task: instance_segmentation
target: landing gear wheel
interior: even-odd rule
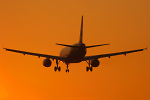
[[[86,71],[88,72],[89,71],[89,67],[86,67]]]
[[[92,73],[93,69],[93,68],[91,64],[91,63],[90,59],[89,61],[85,61],[87,62],[89,66],[86,67],[86,70],[88,73],[89,69]]]
[[[54,67],[54,71],[56,72],[57,71],[57,67]]]
[[[69,74],[68,64],[67,62],[67,66],[66,73],[68,72]]]
[[[91,72],[93,71],[93,67],[91,67],[89,68]]]
[[[69,73],[69,69],[65,69],[67,70],[65,71]]]
[[[60,72],[61,71],[61,67],[58,67],[58,71]]]

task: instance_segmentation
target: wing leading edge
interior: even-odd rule
[[[48,58],[55,59],[63,61],[64,61],[68,58],[64,57],[56,56],[44,54],[36,53],[24,51],[12,49],[4,48],[7,52],[8,51],[19,53],[26,55],[27,53],[27,55],[31,55],[40,57],[44,57]],[[110,58],[112,56],[120,55],[124,54],[125,55],[129,53],[137,52],[142,51],[148,48],[142,48],[144,49],[139,49],[127,51],[114,53],[105,54],[90,56],[85,56],[83,59],[83,61],[92,59],[96,59],[100,58],[109,57]]]
[[[109,57],[110,58],[112,56],[120,55],[124,54],[125,55],[129,53],[137,52],[142,51],[148,48],[142,48],[144,49],[139,49],[127,51],[114,53],[104,54],[91,56],[85,56],[83,59],[83,61],[92,59],[96,59],[100,58]]]
[[[40,57],[44,57],[48,58],[55,59],[63,61],[67,58],[65,57],[63,57],[50,55],[37,53],[29,52],[18,50],[13,49],[3,48],[7,51],[9,51],[19,53],[26,55],[27,53],[27,55],[31,55]]]

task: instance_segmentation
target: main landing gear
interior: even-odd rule
[[[86,67],[86,68],[87,73],[90,69],[91,73],[93,71],[93,67]]]
[[[90,63],[90,59],[89,62],[85,61],[87,62],[89,66],[86,67],[86,70],[88,73],[89,69],[92,73],[93,69],[93,68]]]
[[[61,71],[61,67],[60,66],[58,67],[58,63],[59,65],[58,60],[56,60],[56,64],[57,66],[54,67],[54,69],[55,73],[58,69],[59,73]]]

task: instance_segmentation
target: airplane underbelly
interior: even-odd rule
[[[81,60],[86,54],[86,50],[84,49],[79,49],[81,50],[77,49],[68,47],[64,48],[63,48],[60,53],[60,56],[63,57],[67,57],[67,60],[63,62],[68,63],[77,63],[83,61]]]
[[[84,50],[75,50],[69,53],[71,54],[68,55],[68,59],[70,63],[77,63],[82,61],[82,57],[83,59],[86,53],[86,51]]]

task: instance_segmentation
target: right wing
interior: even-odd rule
[[[142,51],[148,48],[143,48],[145,49],[140,49],[127,51],[114,53],[104,54],[91,56],[85,56],[83,59],[83,61],[92,59],[96,59],[100,58],[109,57],[110,58],[112,56],[120,55],[124,54],[125,55],[129,53],[137,52]]]
[[[26,55],[24,54],[31,55],[41,57],[52,58],[50,59],[55,59],[63,61],[67,58],[65,57],[63,57],[50,55],[37,53],[29,52],[18,50],[13,49],[3,48],[7,51],[9,51],[23,54]]]

